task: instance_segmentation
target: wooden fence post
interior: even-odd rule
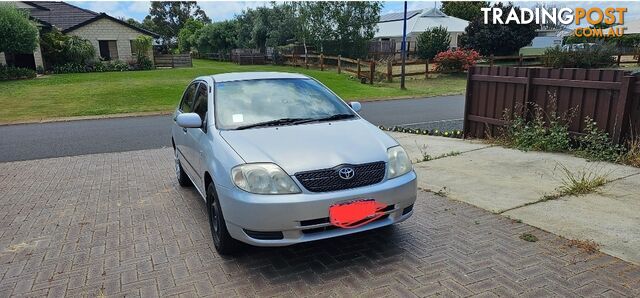
[[[393,77],[392,61],[388,60],[387,63],[387,81],[392,83]]]
[[[296,60],[296,56],[295,51],[294,51],[291,56],[291,63],[294,67],[295,66],[297,65]]]
[[[523,66],[523,55],[521,54],[519,55],[518,66],[521,67]]]
[[[359,57],[357,60],[357,78],[360,79],[361,71],[361,66],[360,64],[361,62]]]
[[[522,114],[523,118],[527,120],[528,121],[532,120],[533,115],[529,115],[529,105],[530,107],[529,103],[532,102],[533,98],[533,80],[537,75],[537,73],[538,69],[534,68],[529,68],[527,74],[527,81],[525,87],[525,97],[523,101]]]
[[[309,69],[308,58],[308,53],[305,53],[304,64],[306,69]]]
[[[631,109],[631,105],[632,101],[631,98],[633,95],[633,88],[635,81],[635,76],[624,76],[623,78],[616,109],[616,119],[614,123],[614,129],[612,137],[613,142],[617,144],[621,144],[623,140],[624,134],[623,130],[629,128],[629,112]]]
[[[370,65],[369,67],[370,73],[369,77],[370,81],[370,84],[373,84],[374,80],[375,72],[375,61],[371,60],[373,61],[370,61]]]
[[[465,97],[465,102],[463,120],[463,138],[466,138],[470,136],[470,132],[469,123],[468,117],[471,109],[470,104],[471,99],[473,90],[472,89],[471,79],[474,72],[475,66],[473,66],[468,69],[467,74],[466,90]]]
[[[323,53],[321,53],[319,58],[320,70],[323,71],[324,71],[324,57]]]
[[[426,59],[425,68],[425,79],[428,79],[429,73],[429,59]]]
[[[621,54],[618,54],[617,59],[617,66],[620,67],[621,61]]]
[[[494,56],[492,53],[490,56],[490,67],[493,67],[494,65]]]
[[[341,55],[338,55],[337,64],[337,73],[340,74],[341,72]]]

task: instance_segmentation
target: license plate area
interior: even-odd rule
[[[342,228],[356,228],[367,224],[385,215],[382,210],[388,207],[384,204],[371,199],[363,199],[358,200],[345,202],[332,205],[329,209],[329,218],[332,225]]]

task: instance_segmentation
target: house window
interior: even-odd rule
[[[118,60],[117,41],[115,40],[100,40],[99,42],[99,46],[100,56],[103,60]]]

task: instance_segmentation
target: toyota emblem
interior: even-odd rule
[[[349,180],[353,178],[355,174],[355,172],[353,168],[349,167],[343,167],[338,170],[338,174],[341,179],[345,180]]]

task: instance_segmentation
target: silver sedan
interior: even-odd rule
[[[304,75],[287,73],[254,72],[250,73],[230,73],[199,77],[191,82],[184,92],[173,118],[172,142],[175,153],[175,171],[180,186],[194,186],[206,203],[213,240],[217,251],[223,254],[233,253],[241,242],[261,246],[281,246],[350,234],[381,227],[405,220],[412,215],[417,190],[415,173],[404,149],[392,138],[356,114],[361,105],[355,101],[348,105],[321,83]]]

